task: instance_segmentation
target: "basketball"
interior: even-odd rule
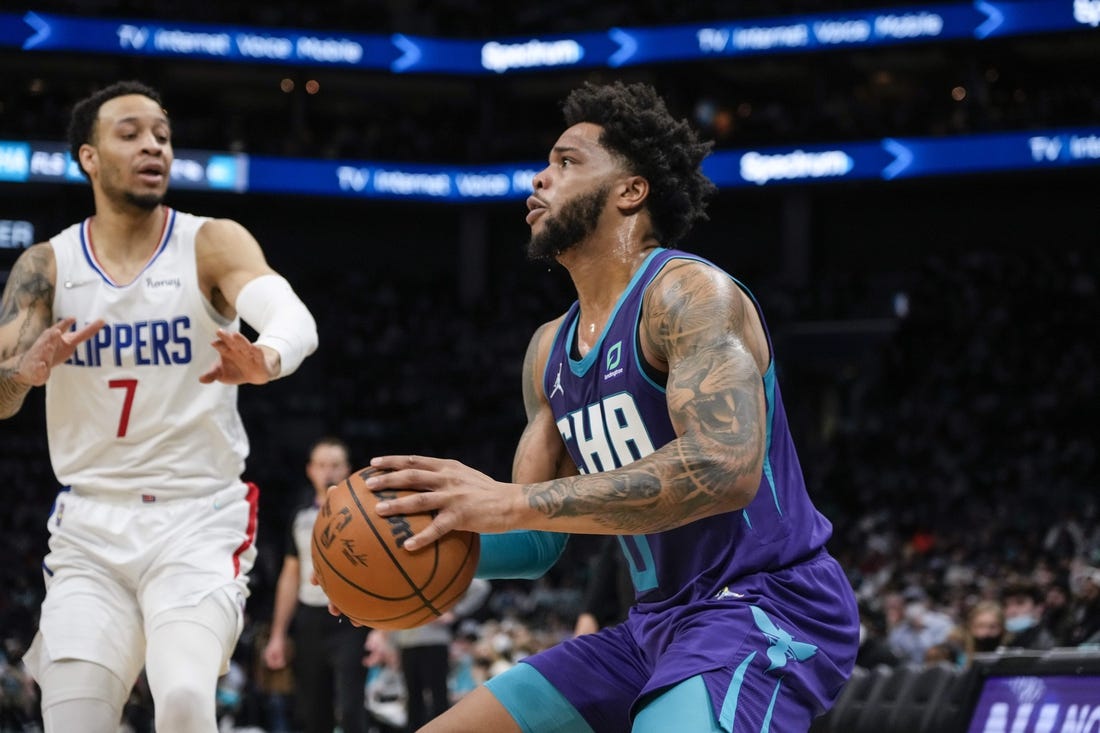
[[[369,467],[355,472],[341,483],[330,489],[314,524],[311,543],[314,571],[321,587],[331,602],[353,621],[373,628],[390,630],[414,628],[436,619],[456,604],[468,588],[477,567],[480,549],[480,536],[473,532],[452,531],[436,542],[413,552],[402,549],[403,542],[429,525],[434,513],[381,517],[374,511],[377,502],[417,492],[409,490],[370,491],[363,482],[380,470]]]

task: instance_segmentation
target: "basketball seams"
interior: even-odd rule
[[[311,540],[311,544],[317,551],[317,555],[321,557],[327,567],[331,569],[332,573],[350,586],[370,597],[385,601],[403,601],[418,595],[414,592],[403,596],[394,596],[384,595],[363,587],[349,577],[334,565],[327,555],[323,547],[318,546],[315,534]],[[379,543],[381,547],[385,548],[385,543],[381,541],[373,525],[368,519],[368,524]],[[347,481],[349,492],[351,491],[350,481]],[[394,562],[395,567],[402,570],[398,564]],[[326,505],[330,502],[326,498]]]
[[[361,483],[368,475],[369,469],[348,476],[326,500],[315,524],[311,544],[319,581],[329,578],[328,588],[322,587],[337,606],[347,603],[349,608],[340,610],[353,622],[381,629],[408,629],[423,625],[440,617],[460,600],[476,573],[481,538],[475,533],[457,532],[418,552],[402,554],[398,544],[421,526],[424,515],[416,514],[375,522],[369,511],[367,496],[377,501],[382,498],[376,491],[360,496],[359,489],[370,491]],[[400,596],[382,595],[378,589],[391,592],[400,587],[407,588],[410,593]],[[389,563],[370,561],[376,549],[384,551]]]
[[[420,598],[426,609],[438,616],[442,615],[435,607],[433,603],[426,597],[391,550],[360,500],[350,478],[345,481],[349,494],[373,533],[380,547],[386,554],[393,565],[409,585],[416,597]],[[433,550],[436,554],[434,566],[438,568],[438,547],[433,546]],[[434,569],[429,577],[428,582],[434,577]]]
[[[366,595],[385,601],[396,601],[405,600],[416,594],[410,594],[406,596],[387,596],[363,587],[355,582],[342,572],[330,561],[323,548],[319,547],[315,536],[312,540],[313,547],[317,550],[316,555],[322,559],[327,567],[331,570],[333,574],[352,587]]]
[[[461,572],[454,574],[448,581],[432,598],[433,602],[438,600],[452,585],[461,580],[469,573],[470,577],[465,579],[465,583],[462,583],[460,593],[454,598],[442,603],[435,604],[447,608],[465,593],[471,579],[476,571],[476,562],[472,566],[469,562],[474,551],[475,542],[479,542],[478,535],[470,533],[466,539],[466,552],[460,565]]]
[[[459,592],[455,595],[442,602],[434,605],[448,609],[461,598],[466,591],[470,581],[476,571],[476,563],[470,565],[469,561],[474,551],[475,543],[480,541],[477,535],[471,533],[466,542],[466,554],[461,565],[462,571],[451,578],[448,582],[438,593],[433,596],[433,601],[437,601],[453,584],[467,575],[471,576],[462,584]],[[431,611],[424,618],[411,626],[402,625],[394,627],[399,629],[412,628],[430,620],[433,615],[437,617],[441,615],[435,611],[435,607],[421,607],[396,616],[377,619],[363,620],[376,628],[387,628],[381,624],[391,624],[402,619],[406,619],[418,613],[425,611]]]

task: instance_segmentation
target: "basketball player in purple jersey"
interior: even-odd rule
[[[671,249],[703,214],[712,185],[699,168],[711,145],[700,143],[686,122],[673,119],[651,86],[586,85],[572,93],[563,106],[568,127],[554,146],[528,200],[531,255],[560,261],[572,277],[579,298],[567,312],[536,331],[525,358],[523,390],[529,421],[517,450],[512,484],[502,484],[458,462],[413,456],[387,456],[372,463],[394,471],[371,479],[372,488],[417,487],[428,491],[378,505],[380,514],[438,511],[432,524],[405,544],[412,551],[456,528],[484,532],[481,577],[537,577],[559,556],[565,533],[617,534],[631,570],[637,599],[625,623],[567,641],[530,657],[466,697],[422,731],[454,733],[512,732],[681,733],[805,731],[834,701],[853,668],[859,640],[855,596],[840,565],[824,550],[832,528],[809,499],[780,397],[770,339],[757,303],[741,283],[701,258]]]
[[[291,373],[318,344],[314,320],[287,281],[272,270],[254,238],[238,223],[179,212],[164,204],[173,158],[170,122],[156,91],[138,82],[117,82],[75,105],[69,127],[72,156],[91,183],[96,214],[23,252],[14,265],[0,302],[0,419],[16,413],[32,387],[44,385],[51,464],[62,488],[49,521],[50,551],[43,563],[46,591],[37,634],[24,659],[40,687],[45,733],[116,733],[132,685],[144,667],[154,701],[156,729],[165,733],[216,733],[215,689],[241,633],[249,572],[254,560],[258,489],[240,480],[249,446],[237,408],[238,384],[262,384]],[[254,343],[239,332],[241,318],[260,333]]]

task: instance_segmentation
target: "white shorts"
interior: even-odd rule
[[[37,678],[37,666],[49,660],[78,659],[102,664],[127,683],[134,681],[144,665],[147,631],[179,613],[165,614],[176,609],[194,607],[210,594],[222,589],[236,601],[237,632],[226,654],[227,662],[243,623],[244,601],[248,594],[247,575],[254,562],[258,489],[252,484],[237,483],[208,496],[145,502],[139,497],[123,501],[80,496],[63,490],[48,521],[50,551],[43,562],[46,590],[37,637],[27,655],[28,667]]]

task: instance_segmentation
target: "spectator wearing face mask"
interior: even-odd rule
[[[950,616],[933,608],[927,596],[910,591],[906,598],[907,602],[901,621],[890,630],[888,640],[891,649],[901,662],[919,665],[924,663],[926,654],[931,647],[946,642],[954,624]]]
[[[1007,584],[1001,594],[1005,621],[1005,632],[1004,645],[1008,647],[1041,650],[1053,649],[1057,644],[1052,632],[1042,624],[1043,604],[1043,594],[1037,586],[1027,581],[1019,581]]]
[[[976,604],[967,615],[966,633],[967,641],[966,645],[968,658],[972,658],[974,653],[986,653],[995,651],[1003,645],[1005,635],[1004,620],[1004,612],[1000,603],[996,601],[983,601]]]

